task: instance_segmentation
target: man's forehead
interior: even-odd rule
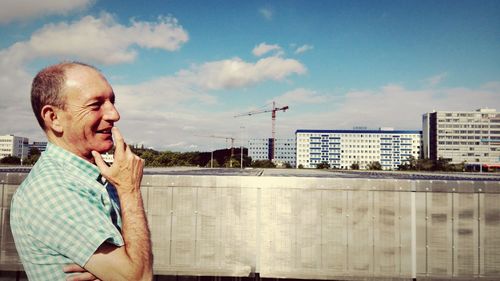
[[[65,87],[68,91],[69,97],[73,96],[75,98],[85,98],[85,99],[97,97],[104,95],[114,95],[111,87],[105,78],[101,73],[94,69],[90,67],[77,65],[77,66],[71,68],[66,71]]]

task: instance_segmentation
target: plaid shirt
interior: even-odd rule
[[[120,246],[125,245],[120,232],[121,225],[120,208],[116,190],[111,184],[99,182],[101,177],[96,166],[57,146],[49,143],[47,148],[29,174],[17,190],[12,200],[10,222],[17,250],[21,258],[25,270],[30,280],[64,280],[68,276],[63,271],[63,265],[73,263],[84,266],[100,245],[105,242]]]

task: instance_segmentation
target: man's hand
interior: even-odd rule
[[[113,126],[112,131],[115,142],[114,164],[108,166],[97,151],[91,151],[97,166],[104,177],[116,187],[120,202],[122,222],[122,234],[125,245],[120,247],[104,242],[90,258],[84,268],[102,280],[147,281],[152,280],[153,274],[152,266],[153,260],[150,236],[140,188],[143,173],[144,161],[132,152],[130,148],[126,145],[122,136],[117,128]]]
[[[102,175],[116,187],[119,194],[124,193],[129,193],[139,191],[141,181],[143,174],[144,160],[134,154],[124,140],[118,128],[114,127],[113,126],[112,131],[115,141],[114,163],[110,166],[106,164],[99,153],[95,151],[92,151],[96,164],[100,170]]]
[[[69,281],[101,281],[101,280],[94,276],[94,275],[83,268],[76,264],[68,264],[63,267],[63,271],[66,273],[73,273],[72,275],[68,276],[66,280]]]

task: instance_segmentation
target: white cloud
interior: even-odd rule
[[[175,19],[163,17],[158,18],[157,22],[141,22],[133,21],[129,27],[117,23],[110,14],[104,13],[99,17],[87,16],[75,22],[69,23],[63,22],[56,24],[48,24],[35,32],[28,41],[19,42],[0,52],[0,60],[16,65],[33,59],[43,57],[74,58],[95,63],[112,64],[130,62],[136,58],[137,51],[132,47],[136,45],[145,48],[156,48],[174,52],[184,43],[188,41],[188,35]]]
[[[401,129],[422,129],[421,120],[422,114],[436,110],[459,110],[472,111],[482,107],[500,109],[500,87],[498,82],[493,82],[476,89],[462,88],[419,89],[417,90],[407,89],[399,85],[390,84],[375,90],[353,91],[347,92],[343,98],[336,98],[330,109],[325,111],[318,111],[313,114],[306,114],[296,115],[286,121],[289,126],[294,126],[295,129],[350,129],[354,126],[366,126],[370,128],[377,128],[385,126]]]
[[[425,84],[430,87],[434,87],[441,83],[446,77],[447,79],[448,74],[446,72],[433,76],[426,79],[424,79]]]
[[[133,85],[114,85],[114,89],[117,95],[117,107],[122,117],[118,125],[128,137],[130,143],[143,143],[147,146],[153,146],[157,149],[189,150],[196,146],[196,149],[207,150],[225,147],[223,141],[204,138],[200,135],[214,135],[231,136],[241,138],[239,129],[242,125],[243,120],[233,117],[238,112],[211,112],[217,102],[216,97],[209,92],[215,90],[247,87],[268,80],[281,80],[293,74],[302,74],[307,70],[299,61],[280,58],[271,57],[262,59],[254,63],[244,61],[238,58],[227,60],[208,62],[199,66],[194,66],[188,70],[182,70],[176,75],[163,77]],[[248,128],[252,135],[263,135],[267,137],[268,123]],[[135,131],[131,128],[142,128]]]
[[[266,80],[282,80],[288,76],[294,74],[303,74],[307,72],[306,67],[298,61],[293,59],[287,59],[279,57],[269,57],[258,60],[256,63],[245,62],[239,58],[235,58],[221,61],[209,62],[199,66],[193,66],[190,70],[186,70],[179,72],[179,78],[189,82],[202,88],[208,90],[228,89],[245,87],[253,85]]]
[[[303,45],[299,47],[295,50],[295,54],[301,54],[308,51],[312,50],[314,47],[312,45],[308,45],[306,44],[304,45]]]
[[[267,53],[274,51],[276,56],[280,56],[284,54],[282,48],[278,45],[277,44],[271,45],[267,44],[264,42],[255,47],[252,52],[255,56],[260,57],[266,54]]]
[[[301,88],[297,88],[273,99],[275,101],[280,104],[292,105],[309,104],[318,104],[327,102],[329,100],[327,96],[323,95],[320,95],[315,91],[308,89]],[[270,102],[272,101],[267,101]]]
[[[259,11],[260,14],[267,20],[272,20],[273,16],[273,11],[271,9],[267,8],[261,8]]]
[[[96,0],[74,0],[70,1],[64,0],[45,0],[41,1],[35,0],[2,0],[0,12],[0,24],[4,24],[16,21],[23,21],[42,16],[51,15],[64,15],[72,11],[78,10],[82,10],[92,5]]]

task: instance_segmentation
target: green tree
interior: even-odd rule
[[[359,168],[359,163],[356,162],[356,163],[351,164],[350,168],[353,170],[359,170],[360,166]]]
[[[240,168],[240,162],[235,158],[233,157],[231,158],[227,161],[225,162],[224,166],[228,168],[230,167],[235,168]]]
[[[431,171],[433,168],[434,164],[432,160],[427,158],[421,158],[423,159],[418,159],[416,165],[416,170],[423,171]]]
[[[21,162],[19,157],[13,156],[7,156],[1,159],[0,158],[0,162],[1,164],[16,165],[20,165]]]
[[[299,169],[303,169],[304,168],[303,164],[299,164],[298,167]]]
[[[369,163],[367,166],[368,169],[371,170],[382,170],[382,166],[380,162],[376,161]]]
[[[27,157],[23,159],[23,164],[26,165],[34,165],[38,160],[41,154],[38,148],[34,147],[30,149]]]
[[[274,168],[277,166],[270,160],[254,160],[251,165],[252,167],[257,168]]]
[[[324,161],[316,165],[316,168],[319,169],[328,169],[330,168],[330,164],[328,162]]]

